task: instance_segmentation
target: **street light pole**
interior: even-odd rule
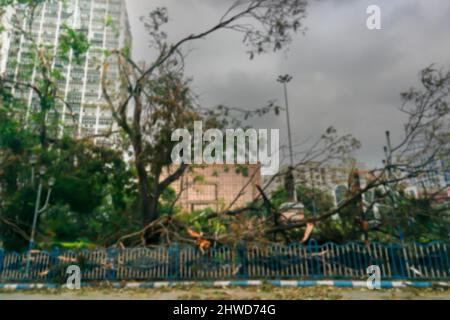
[[[292,138],[291,126],[290,119],[289,105],[288,100],[287,84],[285,81],[283,84],[284,88],[285,100],[286,112],[287,118],[288,138],[289,142],[290,160],[291,167],[293,168],[294,166],[293,147]]]
[[[31,253],[33,249],[34,241],[36,232],[37,222],[38,218],[40,214],[47,210],[53,186],[55,182],[54,178],[51,178],[48,183],[49,187],[46,198],[45,202],[42,208],[40,208],[41,204],[41,198],[42,194],[43,184],[42,178],[46,171],[45,167],[41,167],[39,171],[40,177],[35,206],[31,233],[28,250],[26,269],[26,273],[27,277],[29,274],[31,259]]]
[[[287,83],[288,83],[294,78],[288,74],[284,75],[284,76],[280,75],[277,80],[279,83],[283,84],[284,89],[285,103],[286,114],[287,118],[288,138],[289,143],[290,163],[290,170],[289,174],[290,174],[294,184],[293,197],[294,202],[297,202],[297,193],[295,189],[295,180],[293,172],[295,164],[294,163],[293,148],[291,128],[289,108],[288,98]]]
[[[37,221],[39,213],[39,209],[41,200],[42,188],[42,182],[40,182],[38,188],[35,206],[33,221],[31,234],[29,243],[29,247],[28,251],[30,252],[33,248],[33,246],[36,230]]]
[[[35,166],[37,162],[37,158],[36,155],[32,155],[30,159],[31,171],[31,183],[33,190],[35,187]]]

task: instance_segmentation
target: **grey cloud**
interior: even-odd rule
[[[223,31],[203,40],[191,44],[185,48],[190,53],[187,59],[187,74],[194,77],[194,88],[205,106],[221,104],[251,108],[258,108],[273,98],[282,103],[282,90],[275,80],[279,74],[290,73],[295,77],[289,87],[295,138],[299,140],[320,135],[330,124],[344,133],[351,133],[363,142],[363,148],[358,154],[359,159],[369,165],[380,164],[385,129],[393,131],[395,139],[399,138],[405,116],[398,111],[401,92],[417,84],[419,70],[433,63],[445,68],[450,68],[450,41],[450,3],[446,0],[361,0],[325,0],[311,2],[305,22],[308,30],[305,36],[298,34],[288,51],[275,54],[265,54],[250,62],[242,44],[241,35],[227,31]],[[171,19],[168,30],[173,40],[194,32],[198,32],[211,25],[222,15],[226,7],[225,3],[212,0],[127,0],[134,38],[134,54],[136,59],[146,59],[152,56],[146,44],[145,34],[138,17],[158,6],[168,6]],[[382,10],[382,31],[369,31],[366,27],[366,7],[371,4],[378,4]],[[254,126],[277,128],[282,129],[282,137],[286,137],[285,120],[283,116],[256,120]]]

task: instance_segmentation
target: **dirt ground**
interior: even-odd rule
[[[410,288],[383,290],[372,291],[367,289],[352,289],[325,287],[297,288],[264,286],[262,287],[207,288],[201,287],[184,287],[153,289],[96,289],[84,288],[76,291],[62,290],[8,291],[0,291],[0,300],[389,300],[393,299],[410,300],[450,300],[450,288],[420,289]]]

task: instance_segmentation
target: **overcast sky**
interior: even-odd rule
[[[194,78],[194,88],[204,106],[225,105],[253,109],[266,105],[267,101],[275,99],[281,104],[283,100],[282,88],[276,81],[277,75],[288,73],[295,77],[289,86],[289,94],[294,141],[299,142],[316,138],[329,126],[334,126],[342,133],[351,133],[362,142],[363,146],[357,155],[358,160],[370,166],[379,165],[383,156],[384,130],[391,130],[398,140],[405,117],[398,109],[400,105],[400,93],[413,86],[418,86],[418,71],[433,63],[444,68],[450,68],[450,0],[323,0],[311,2],[305,22],[308,29],[305,35],[297,34],[288,51],[262,55],[250,61],[243,45],[241,35],[228,31],[219,32],[206,39],[189,44],[184,50],[189,53],[186,63],[186,74]],[[133,35],[133,54],[136,60],[148,60],[153,54],[148,47],[148,40],[139,18],[160,5],[169,8],[170,22],[166,29],[173,40],[203,30],[214,23],[226,10],[224,1],[210,0],[127,0]],[[381,7],[382,30],[368,30],[366,26],[366,9],[371,3]],[[286,120],[284,115],[279,117],[270,117],[257,121],[256,127],[281,128],[282,144],[287,140]]]

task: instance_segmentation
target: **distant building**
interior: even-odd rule
[[[443,151],[438,153],[431,149],[429,150],[424,142],[420,141],[410,145],[408,152],[409,160],[414,167],[415,165],[420,172],[417,176],[409,180],[408,185],[409,189],[414,189],[417,197],[424,193],[442,193],[441,199],[442,198],[450,197],[447,193],[450,186],[450,150]]]
[[[256,186],[261,184],[260,165],[208,165],[189,170],[177,181],[171,186],[179,196],[177,205],[189,212],[209,208],[213,210],[219,210],[234,209],[243,207],[258,197],[259,193]]]
[[[77,137],[102,133],[110,130],[113,124],[111,111],[106,105],[103,99],[101,87],[101,81],[103,70],[101,66],[107,59],[107,50],[118,49],[131,46],[131,36],[125,1],[121,0],[70,0],[66,1],[46,1],[37,6],[31,26],[32,41],[25,38],[19,31],[11,29],[2,34],[2,44],[0,62],[0,71],[8,78],[16,82],[35,83],[39,78],[39,73],[36,69],[31,49],[32,43],[51,45],[57,47],[64,31],[64,25],[69,26],[85,34],[90,44],[90,49],[76,64],[74,55],[70,52],[69,62],[56,59],[51,62],[53,70],[59,70],[61,77],[58,81],[58,94],[61,99],[57,103],[58,115],[59,133],[65,132]],[[29,111],[36,107],[39,102],[37,95],[32,89],[11,88],[15,97],[24,99],[28,109],[24,119],[28,119]],[[111,84],[110,91],[117,89],[119,81],[119,68],[112,58],[106,77]],[[25,15],[24,7],[18,6],[16,10],[7,14],[9,18],[13,17],[22,23],[24,29],[28,28],[30,21]]]
[[[449,159],[440,158],[436,159],[424,167],[424,172],[420,174],[415,178],[411,179],[411,184],[415,186],[420,190],[424,190],[433,191],[442,190],[450,186],[450,156]]]
[[[333,197],[338,204],[343,198],[347,192],[350,173],[355,169],[351,166],[324,164],[312,162],[295,167],[294,176],[296,186],[302,185],[313,189],[317,189],[323,191],[328,191]],[[265,177],[264,184],[265,191],[269,194],[273,193],[280,188],[284,188],[284,175],[280,175],[274,179],[271,177]],[[367,170],[365,170],[363,164],[359,164],[358,169],[361,180],[361,185],[365,187]],[[288,167],[283,167],[280,172],[285,172]]]
[[[3,32],[0,33],[0,76],[4,73],[6,69],[7,58],[10,44],[11,32],[9,32],[11,27],[9,23],[10,17],[11,19],[12,11],[11,7],[6,10],[0,7],[0,25],[5,28]]]

